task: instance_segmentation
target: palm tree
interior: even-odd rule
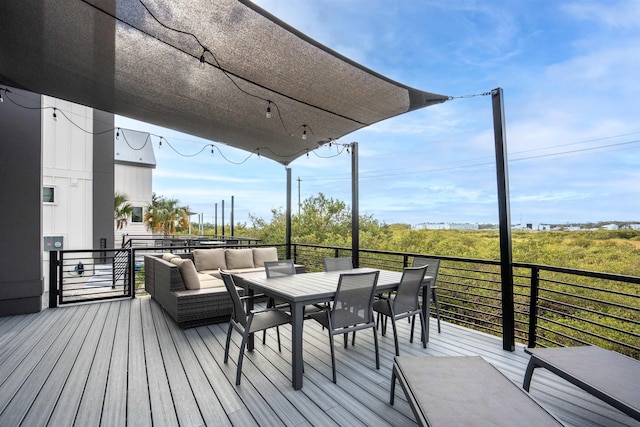
[[[181,225],[188,221],[188,208],[184,207],[178,206],[179,201],[176,199],[168,199],[163,196],[157,196],[154,192],[152,195],[152,203],[148,206],[147,211],[144,217],[144,221],[147,229],[155,233],[160,233],[166,237],[170,235],[176,231],[176,227]]]
[[[133,210],[133,206],[128,202],[128,198],[126,194],[118,192],[114,193],[114,219],[116,222],[116,226],[117,230],[120,230],[128,224],[128,219],[132,214]]]

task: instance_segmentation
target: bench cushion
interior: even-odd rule
[[[197,249],[193,251],[195,267],[197,271],[210,270],[216,270],[219,268],[226,269],[227,267],[225,256],[225,249],[221,248],[216,249]]]
[[[253,253],[252,249],[227,249],[225,253],[226,261],[226,269],[233,270],[237,269],[250,268],[254,268]]]
[[[166,261],[169,261],[174,258],[179,258],[179,256],[175,254],[171,253],[163,253],[162,255],[162,259]]]
[[[185,286],[186,290],[194,290],[220,287],[224,287],[224,282],[220,279],[214,277],[210,275],[197,272],[193,262],[189,259],[183,259],[179,257],[171,259],[171,262],[177,266]]]
[[[255,267],[264,267],[264,261],[278,261],[278,257],[277,248],[273,247],[267,248],[253,248],[253,259]]]

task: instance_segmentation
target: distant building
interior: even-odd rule
[[[438,223],[423,223],[417,224],[412,228],[415,229],[443,230],[447,229],[456,230],[478,230],[480,226],[476,223],[452,223],[440,222]]]
[[[123,235],[152,235],[145,229],[144,220],[145,210],[152,202],[152,171],[156,166],[155,154],[151,143],[150,134],[143,132],[125,129],[119,129],[115,140],[114,153],[114,191],[127,196],[127,200],[133,207],[133,215],[127,220],[127,225],[120,230],[114,230],[116,246],[120,243]]]
[[[607,230],[618,230],[619,228],[620,227],[616,224],[607,224],[602,226],[602,229]]]

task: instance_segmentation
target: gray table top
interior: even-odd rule
[[[234,274],[234,276],[250,284],[252,288],[259,292],[263,292],[269,295],[288,302],[302,302],[306,303],[324,301],[332,299],[335,294],[340,274],[376,271],[377,269],[364,268],[350,270],[327,272],[319,272],[298,274],[271,278],[266,278],[265,272],[258,272]],[[394,289],[398,286],[403,273],[394,271],[378,270],[380,272],[376,289],[382,291]],[[433,282],[433,276],[425,276],[425,284]],[[242,283],[237,283],[240,287]]]

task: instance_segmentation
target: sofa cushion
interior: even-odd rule
[[[230,270],[244,268],[254,268],[253,253],[252,249],[228,249],[225,251],[226,263],[226,269]]]
[[[198,273],[199,281],[199,289],[220,288],[218,287],[224,288],[225,286],[223,280],[219,279],[207,274]]]
[[[194,262],[197,271],[208,270],[216,270],[219,268],[226,269],[227,267],[225,256],[225,249],[221,248],[215,249],[197,249],[193,251]]]
[[[162,255],[162,259],[166,261],[169,261],[174,258],[179,258],[179,256],[175,254],[171,253],[163,253]]]
[[[277,248],[273,247],[267,248],[253,248],[253,259],[255,267],[264,267],[264,261],[278,261],[278,257]]]
[[[179,257],[170,260],[170,262],[178,266],[178,268],[186,289],[200,289],[200,279],[195,267],[192,261],[187,259],[183,259]]]

